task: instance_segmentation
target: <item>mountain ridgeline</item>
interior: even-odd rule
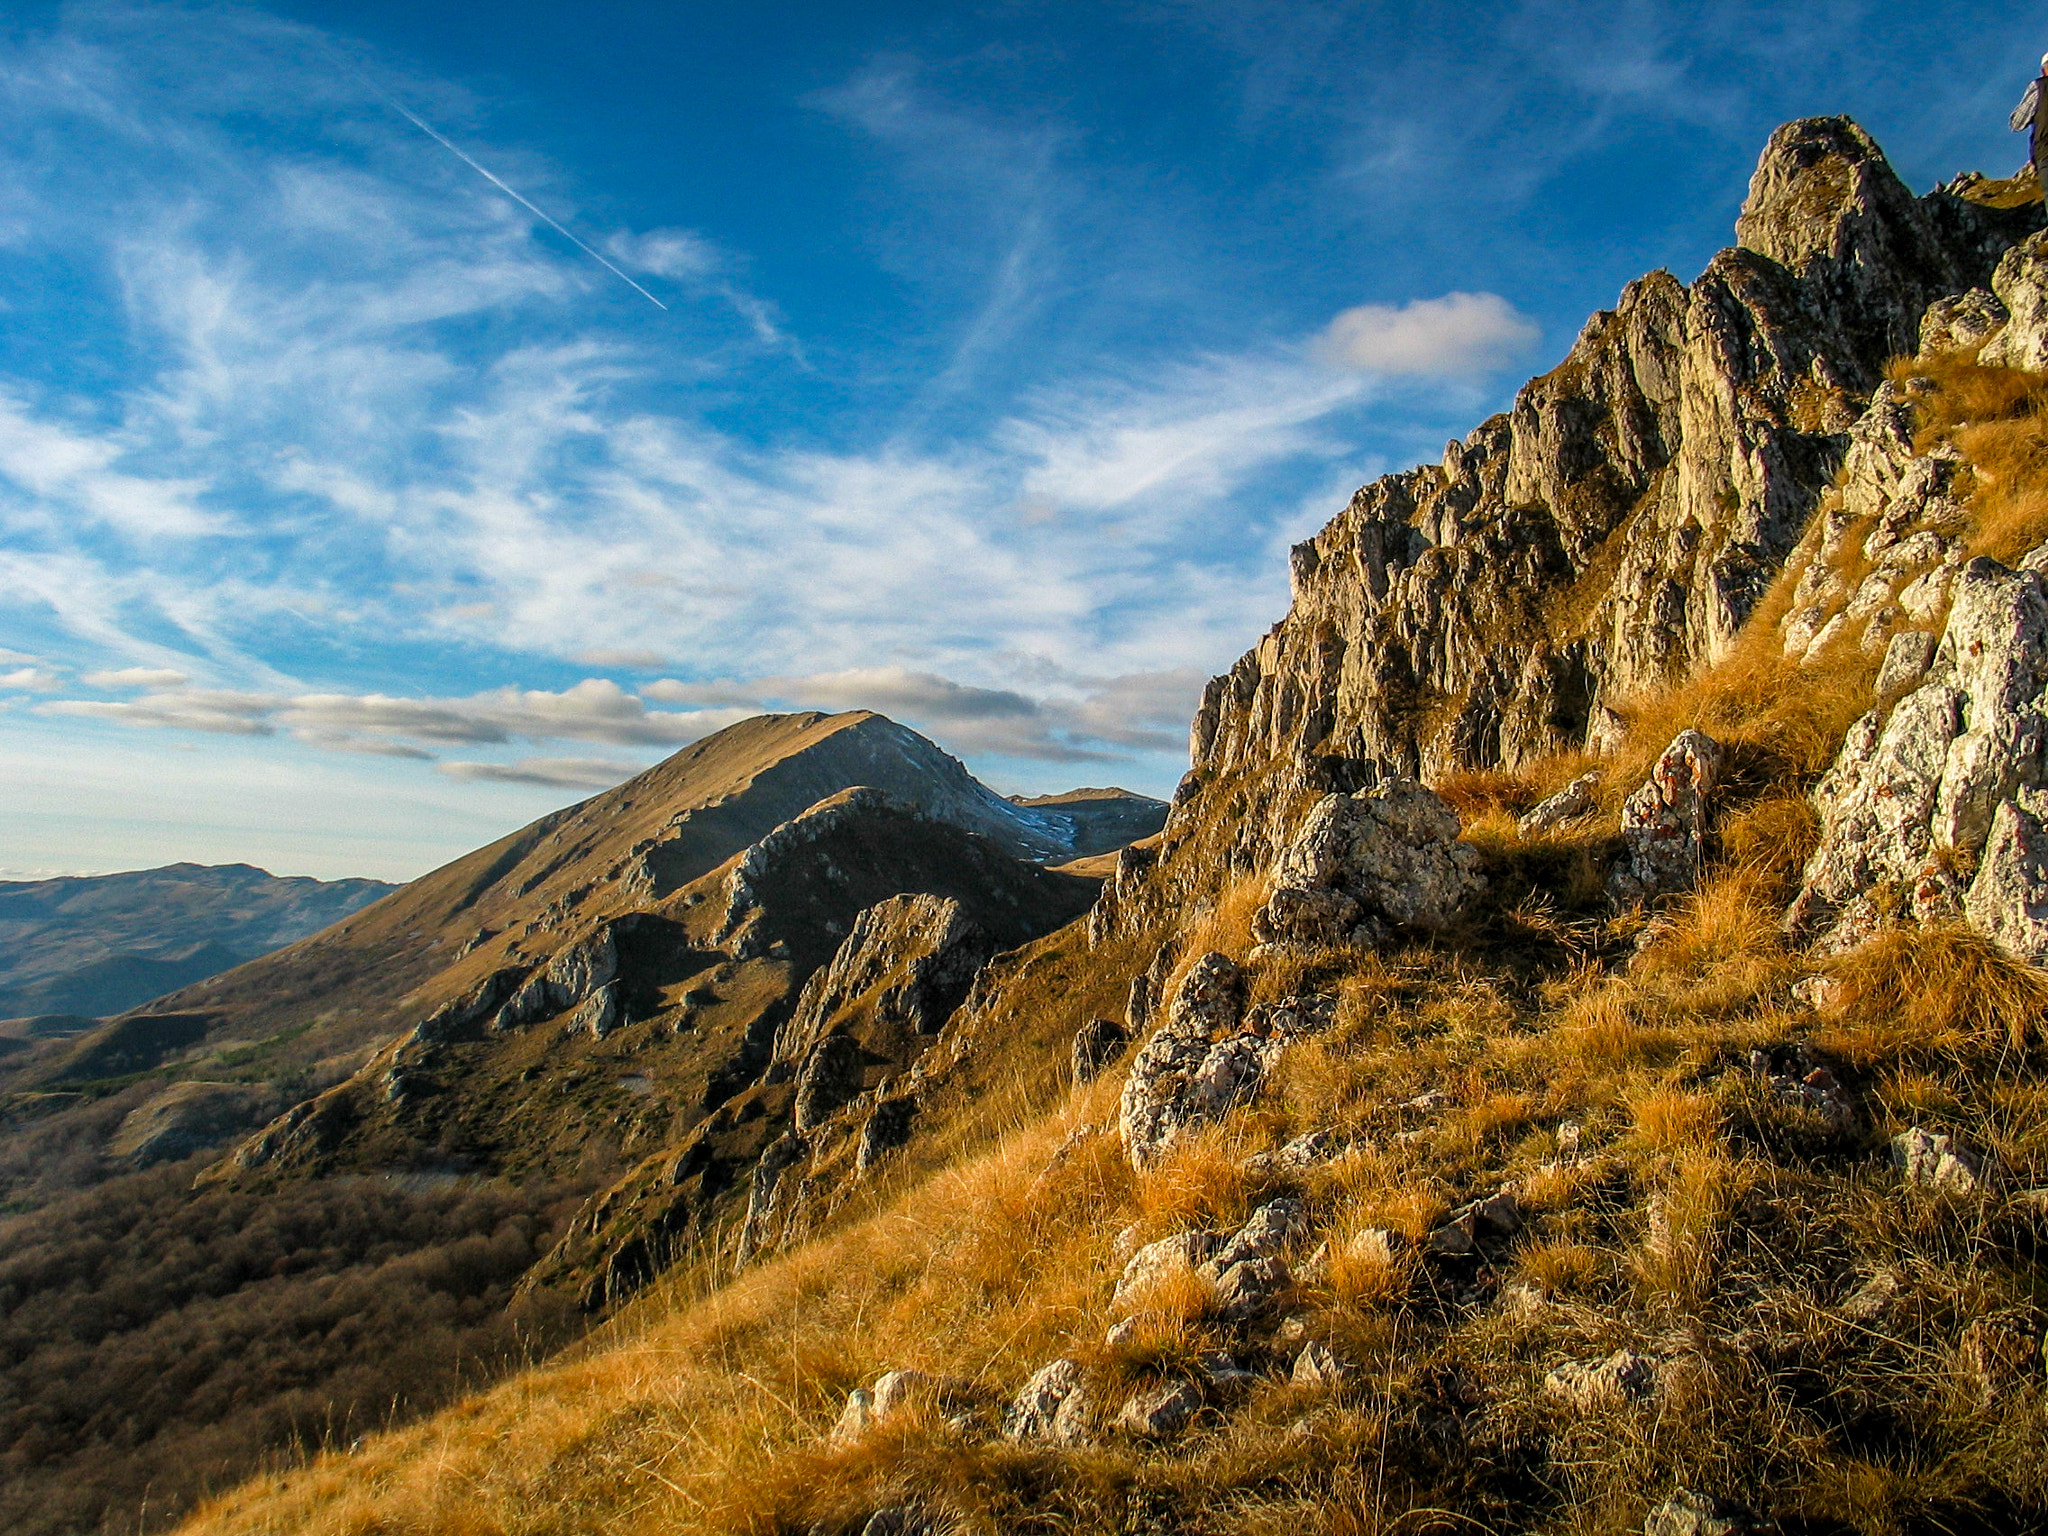
[[[138,1115],[204,1077],[298,1088],[190,1161],[192,1198],[276,1210],[311,1192],[382,1182],[556,1193],[491,1280],[490,1305],[559,1318],[625,1307],[631,1324],[436,1417],[214,1500],[190,1524],[207,1533],[613,1529],[821,1536],[1075,1530],[1170,1532],[1995,1532],[2048,1523],[2048,1309],[2048,295],[2042,189],[1973,175],[1915,197],[1855,123],[1820,117],[1771,136],[1727,249],[1690,283],[1652,273],[1589,322],[1568,357],[1432,465],[1379,479],[1294,554],[1291,610],[1201,701],[1187,775],[1159,832],[1112,794],[1002,802],[909,732],[870,715],[761,718],[425,879],[292,949],[187,990],[15,1071],[14,1112],[83,1127],[92,1070]]]

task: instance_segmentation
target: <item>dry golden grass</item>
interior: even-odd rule
[[[1629,728],[1602,792],[1615,798],[1644,782],[1657,757],[1680,731],[1695,727],[1729,750],[1724,780],[1731,792],[1797,789],[1813,783],[1831,762],[1849,725],[1868,708],[1875,661],[1852,650],[1824,666],[1804,667],[1784,657],[1771,605],[1767,600],[1725,659],[1666,693],[1620,706]]]
[[[1496,770],[1461,769],[1435,780],[1432,786],[1466,823],[1494,814],[1512,817],[1525,811],[1543,797],[1537,780],[1525,773]]]
[[[1553,1298],[1572,1295],[1589,1289],[1606,1267],[1606,1257],[1597,1249],[1567,1238],[1556,1238],[1529,1244],[1521,1250],[1516,1259],[1516,1276],[1546,1297]]]
[[[1970,465],[1965,497],[1970,519],[1969,551],[2011,563],[2048,537],[2048,375],[1979,364],[1969,352],[1908,359],[1892,366],[1892,376],[1914,391],[1918,445],[1924,448],[1945,442],[1954,446]]]
[[[1336,1305],[1359,1312],[1378,1311],[1404,1298],[1414,1286],[1418,1265],[1411,1252],[1376,1239],[1378,1233],[1387,1229],[1358,1221],[1355,1214],[1331,1233],[1324,1285]]]
[[[1935,1054],[1969,1062],[2038,1044],[2048,1021],[2048,973],[2014,960],[1984,938],[1965,930],[1897,928],[1829,961],[1826,969],[1844,988],[1838,1015],[1824,1037],[1829,1046],[1855,1060],[1874,1061],[1896,1056]]]
[[[1147,1234],[1164,1235],[1181,1230],[1232,1225],[1242,1221],[1251,1208],[1253,1185],[1243,1169],[1243,1160],[1260,1146],[1255,1123],[1241,1118],[1205,1130],[1180,1141],[1137,1177],[1136,1203],[1138,1216]]]
[[[1711,1145],[1721,1129],[1724,1114],[1716,1101],[1711,1097],[1660,1085],[1632,1092],[1627,1099],[1633,1137],[1638,1145],[1651,1153],[1674,1154],[1699,1151]]]

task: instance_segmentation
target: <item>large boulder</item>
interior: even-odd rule
[[[1022,1386],[1009,1406],[1004,1421],[1004,1434],[1015,1440],[1046,1440],[1059,1438],[1060,1410],[1083,1388],[1084,1374],[1080,1365],[1072,1359],[1059,1358],[1040,1368]]]
[[[1254,918],[1254,935],[1261,943],[1370,946],[1384,938],[1390,926],[1439,930],[1453,923],[1484,886],[1478,851],[1460,840],[1458,815],[1433,791],[1414,779],[1395,779],[1353,794],[1327,794],[1316,803],[1273,865],[1269,898]]]
[[[1190,1130],[1215,1121],[1255,1099],[1276,1063],[1295,1040],[1327,1026],[1335,1015],[1334,1000],[1322,996],[1292,999],[1243,1012],[1242,972],[1227,956],[1212,952],[1197,960],[1174,995],[1164,1021],[1134,1059],[1121,1096],[1119,1130],[1132,1167],[1142,1170]]]
[[[1943,637],[1921,681],[1889,705],[1882,701],[1854,725],[1814,796],[1824,827],[1787,920],[1791,933],[1829,951],[1852,947],[1889,921],[1968,924],[2030,962],[2048,959],[2048,790],[2043,789],[2048,733],[2042,698],[2048,683],[2048,586],[2039,574],[1979,557],[1957,573]]]
[[[1134,1060],[1121,1097],[1120,1132],[1132,1166],[1143,1168],[1179,1135],[1189,1122],[1183,1100],[1188,1082],[1203,1065],[1215,1035],[1236,1029],[1243,1009],[1243,973],[1229,957],[1213,951],[1200,957],[1186,974],[1169,1005],[1165,1019]]]
[[[1183,1432],[1203,1405],[1199,1390],[1185,1382],[1166,1382],[1138,1392],[1126,1404],[1116,1421],[1116,1428],[1125,1434],[1142,1440],[1161,1440],[1173,1438]]]
[[[1620,827],[1624,851],[1609,878],[1608,892],[1618,906],[1634,906],[1662,895],[1688,891],[1696,884],[1703,864],[1709,798],[1718,780],[1724,755],[1719,743],[1694,728],[1680,732],[1659,757],[1647,781],[1624,802]]]

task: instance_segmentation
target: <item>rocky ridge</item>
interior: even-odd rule
[[[1989,210],[1946,188],[1915,198],[1897,179],[1874,142],[1846,118],[1792,122],[1773,135],[1752,180],[1733,246],[1688,285],[1661,271],[1639,280],[1587,324],[1564,363],[1523,388],[1512,409],[1447,447],[1443,462],[1379,479],[1293,556],[1290,613],[1227,674],[1210,683],[1192,727],[1193,773],[1176,806],[1182,822],[1199,815],[1203,796],[1238,793],[1237,780],[1289,781],[1271,769],[1313,756],[1334,789],[1358,788],[1356,763],[1429,778],[1463,767],[1514,766],[1557,751],[1602,750],[1618,740],[1629,701],[1724,653],[1796,543],[1839,466],[1890,357],[1913,351],[1928,306],[1985,284],[2004,252],[2040,222],[2039,208]],[[1242,850],[1232,866],[1264,862],[1257,850]]]

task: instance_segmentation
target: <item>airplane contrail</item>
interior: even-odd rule
[[[666,312],[669,307],[628,274],[448,139],[375,82],[363,77],[395,111],[503,193],[535,216],[658,308]]]

